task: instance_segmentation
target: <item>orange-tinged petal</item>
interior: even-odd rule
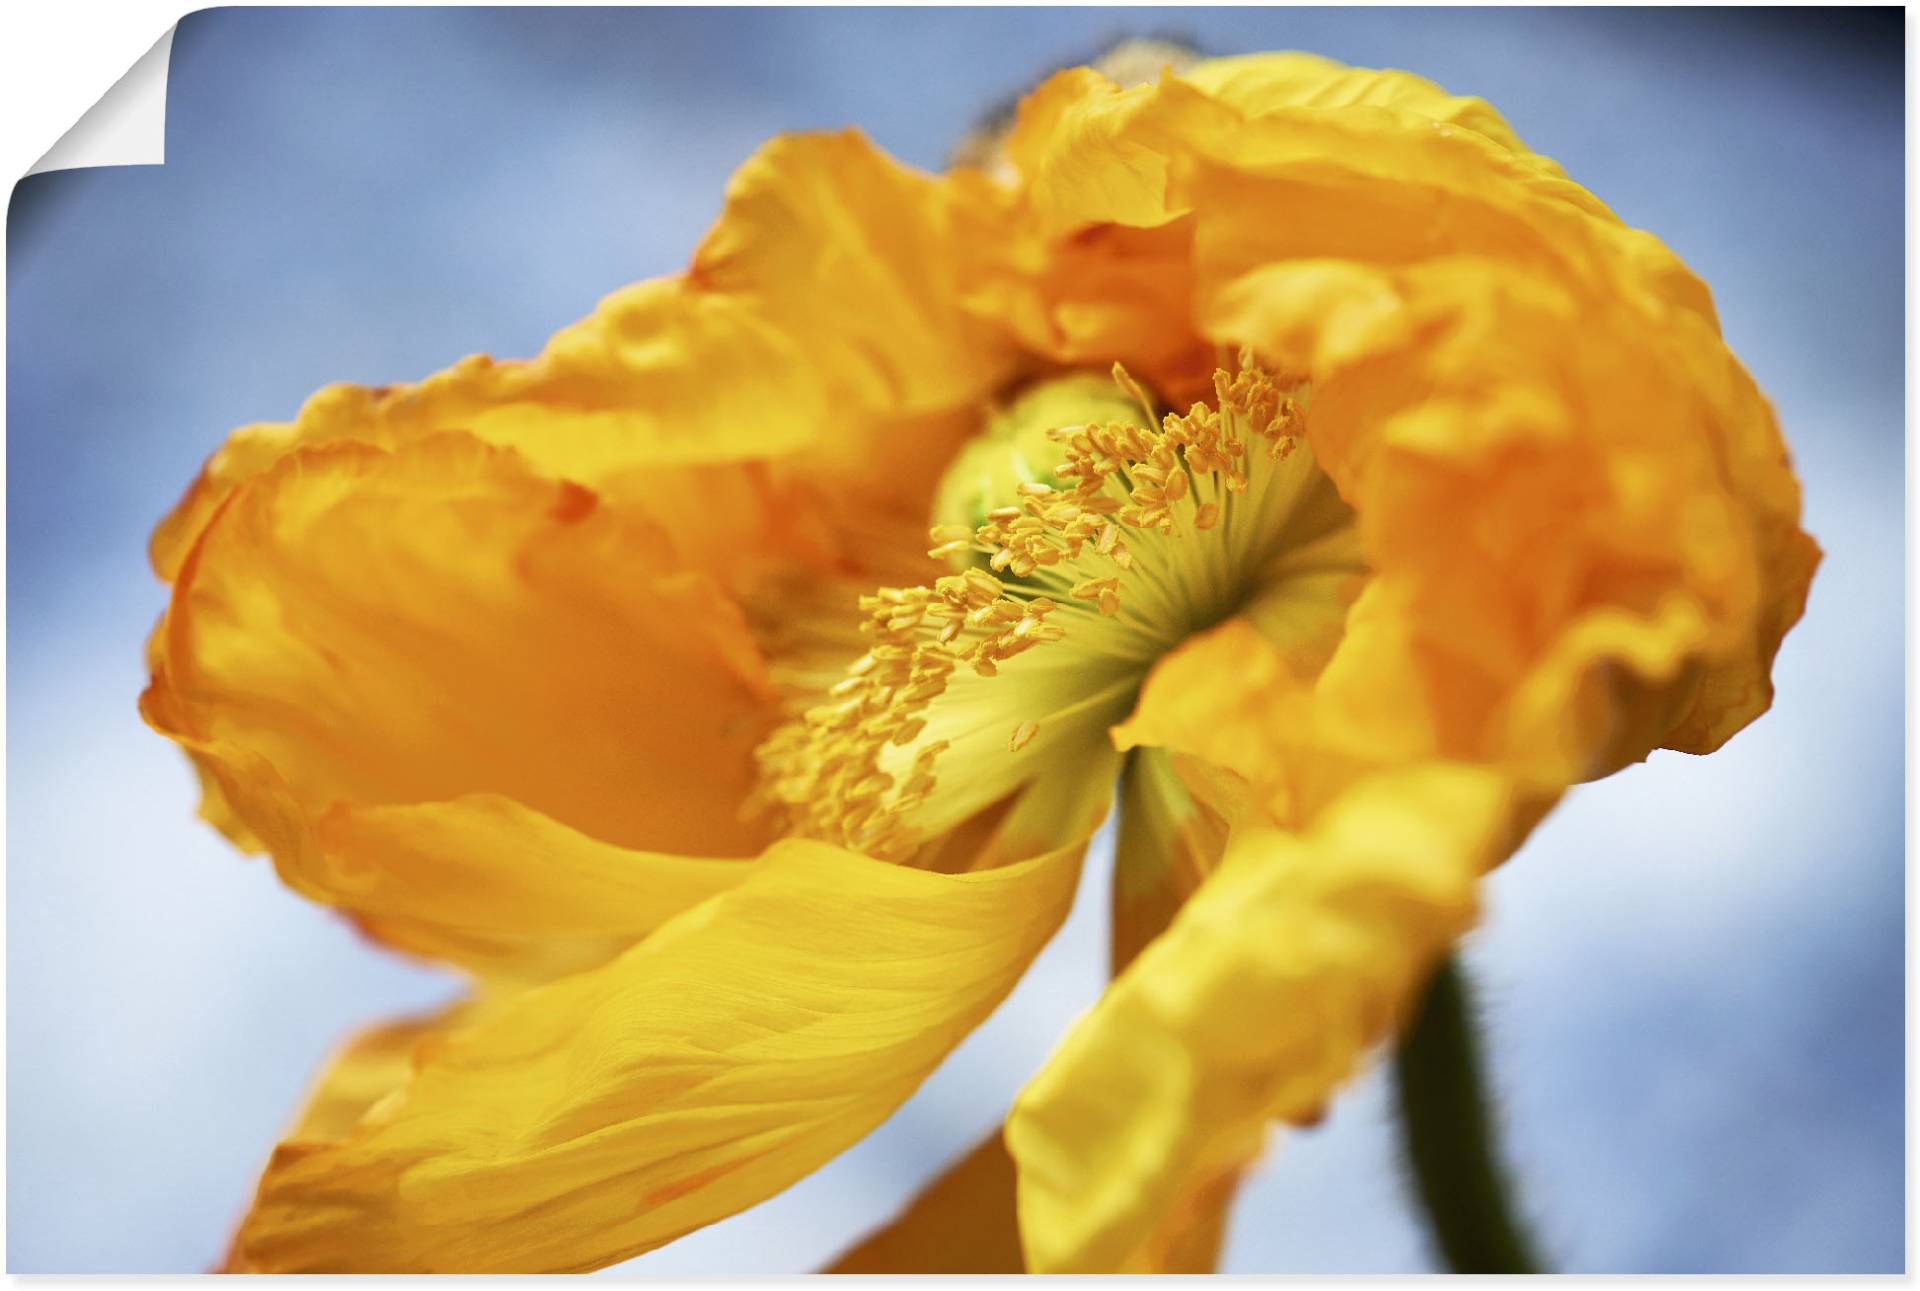
[[[1751,511],[1761,586],[1759,607],[1744,643],[1704,677],[1691,712],[1667,735],[1666,746],[1693,753],[1710,753],[1770,706],[1773,692],[1771,666],[1786,633],[1803,615],[1813,574],[1822,560],[1821,547],[1801,527],[1801,491],[1773,411],[1741,364],[1723,350],[1699,364],[1696,372],[1717,458],[1729,486]]]
[[[432,801],[478,792],[501,793],[608,842],[721,855],[753,851],[760,838],[733,819],[752,778],[747,754],[764,727],[767,691],[740,614],[702,579],[659,568],[657,535],[597,505],[592,493],[535,479],[514,456],[449,436],[390,453],[349,444],[292,458],[234,499],[201,541],[173,594],[155,691],[181,735],[241,744],[271,761],[304,807]]]
[[[1157,662],[1148,677],[1132,715],[1111,732],[1121,750],[1160,750],[1175,756],[1170,764],[1194,798],[1227,824],[1291,822],[1306,819],[1332,787],[1345,782],[1355,763],[1314,740],[1311,680],[1291,672],[1281,651],[1244,618],[1236,617],[1193,637]],[[1312,748],[1314,757],[1295,756],[1303,748]]]
[[[1142,118],[1150,116],[1158,100],[1159,86],[1141,85],[1124,88],[1100,73],[1085,67],[1061,70],[1023,98],[1005,145],[1007,156],[1022,178],[1021,196],[1040,232],[1049,239],[1088,224],[1109,223],[1144,228],[1164,224],[1181,213],[1168,202],[1169,151],[1155,133],[1142,127]]]
[[[519,993],[420,1056],[412,1080],[335,1146],[276,1153],[234,1247],[235,1270],[556,1271],[592,1268],[630,1257],[765,1198],[828,1160],[885,1118],[1008,991],[1066,914],[1100,798],[1087,792],[1071,812],[1046,802],[1045,819],[1022,819],[1017,830],[1043,829],[1065,843],[1030,859],[956,875],[885,864],[812,841],[777,842],[738,887],[686,912],[606,966]],[[992,850],[1015,835],[1018,806]]]
[[[1375,711],[1384,748],[1415,756],[1403,739],[1419,721],[1430,731],[1427,752],[1533,764],[1541,776],[1575,780],[1606,772],[1662,743],[1706,751],[1766,707],[1771,656],[1801,607],[1818,550],[1798,528],[1799,495],[1771,414],[1702,312],[1476,255],[1394,269],[1327,261],[1268,266],[1247,275],[1205,307],[1218,336],[1257,344],[1315,382],[1308,434],[1319,459],[1356,511],[1378,587],[1369,624],[1390,629],[1369,644],[1353,640],[1358,614],[1321,687],[1329,704]],[[1384,675],[1418,702],[1382,701]],[[1387,639],[1405,667],[1382,673]],[[1563,730],[1551,729],[1556,705],[1567,714]],[[1597,698],[1615,691],[1617,718]]]
[[[999,201],[985,186],[918,173],[888,158],[856,132],[776,137],[745,163],[730,184],[725,207],[684,275],[635,283],[605,298],[591,315],[557,333],[536,358],[506,362],[475,355],[415,384],[388,387],[330,386],[313,395],[292,423],[263,423],[236,430],[152,537],[150,559],[163,578],[172,579],[195,538],[229,491],[297,448],[345,440],[389,447],[455,429],[521,453],[539,471],[642,504],[663,491],[657,472],[758,460],[785,461],[796,475],[844,485],[866,466],[862,445],[898,432],[900,422],[950,411],[980,399],[1010,375],[1016,357],[1001,328],[962,306],[960,237],[994,240]],[[775,525],[785,511],[822,505],[788,477],[744,516],[748,524]],[[737,544],[739,523],[709,525],[711,540]]]
[[[1683,310],[1714,320],[1712,301],[1703,284],[1652,235],[1625,227],[1586,190],[1469,130],[1436,129],[1424,119],[1382,108],[1330,113],[1295,110],[1219,127],[1213,119],[1219,108],[1192,91],[1167,96],[1168,127],[1192,139],[1176,172],[1176,206],[1196,211],[1196,258],[1202,293],[1262,267],[1322,259],[1367,264],[1406,264],[1439,257],[1481,256],[1540,274],[1564,276],[1652,308]],[[1287,209],[1286,221],[1262,220],[1257,212]]]
[[[392,452],[349,443],[300,452],[238,490],[203,534],[175,587],[143,710],[152,724],[187,747],[218,790],[216,819],[233,818],[238,843],[263,842],[297,890],[381,922],[419,920],[478,933],[588,935],[645,927],[732,881],[723,863],[641,858],[642,852],[751,856],[766,834],[740,812],[752,780],[751,748],[778,715],[741,615],[703,579],[662,565],[659,535],[601,505],[582,488],[539,481],[513,454],[461,437],[434,437]],[[433,887],[456,879],[463,896],[443,900]]]
[[[1104,339],[1118,358],[1142,350],[1146,372],[1180,400],[1190,373],[1169,358],[1195,339],[1224,339],[1207,317],[1207,299],[1239,277],[1266,267],[1319,259],[1360,264],[1402,264],[1438,256],[1481,254],[1538,272],[1572,275],[1603,291],[1714,320],[1712,301],[1701,282],[1650,234],[1628,228],[1553,163],[1530,152],[1483,101],[1453,96],[1410,74],[1348,68],[1303,54],[1268,54],[1205,62],[1159,83],[1122,89],[1088,68],[1060,73],[1027,97],[1006,149],[1020,176],[1022,238],[1010,239],[987,271],[981,297],[1042,352],[1092,348]],[[1155,279],[1169,296],[1153,297],[1125,278],[1126,248],[1142,230],[1155,236]],[[1086,322],[1077,340],[1065,325],[1068,311]],[[1179,305],[1180,293],[1202,302],[1197,317]],[[1141,345],[1142,332],[1158,336],[1156,348]]]
[[[241,818],[228,801],[220,780],[201,758],[191,758],[199,793],[196,815],[212,826],[244,853],[252,855],[264,852],[267,846]],[[163,665],[166,634],[166,623],[164,614],[148,637],[145,655],[149,676],[157,674]],[[153,697],[151,690],[140,699],[140,711],[146,717]]]
[[[300,856],[305,867],[289,881],[350,913],[365,930],[395,948],[474,967],[496,981],[541,980],[602,962],[678,913],[746,879],[750,861],[632,850],[594,839],[503,797],[478,793],[448,802],[382,806],[335,806],[320,817]]]
[[[1314,688],[1307,729],[1366,764],[1455,756],[1526,767],[1542,789],[1607,772],[1659,745],[1708,750],[1766,706],[1771,656],[1800,609],[1817,551],[1798,527],[1799,500],[1771,415],[1719,337],[1706,290],[1657,239],[1627,228],[1550,163],[1531,155],[1481,104],[1448,98],[1426,83],[1282,54],[1205,65],[1156,86],[1119,90],[1092,73],[1064,74],[1036,93],[1009,149],[1021,166],[1040,241],[1076,224],[1190,224],[1195,327],[1220,346],[1248,345],[1311,388],[1307,438],[1344,499],[1360,513],[1363,562],[1379,584],[1348,625],[1331,664]],[[1055,240],[1042,262],[1067,262],[1078,236]],[[1262,627],[1305,626],[1284,608]],[[1304,684],[1314,667],[1289,669]]]
[[[1768,516],[1761,519],[1761,558],[1765,597],[1747,640],[1702,677],[1691,709],[1658,740],[1659,746],[1696,754],[1712,753],[1771,706],[1774,691],[1772,665],[1786,634],[1803,616],[1813,576],[1825,555],[1818,543],[1798,526],[1797,509],[1793,517]]]
[[[197,536],[231,489],[300,448],[346,441],[392,448],[445,431],[464,430],[492,444],[514,448],[545,473],[591,486],[607,486],[645,468],[733,461],[794,451],[810,441],[826,418],[826,393],[796,344],[745,302],[674,278],[641,282],[606,297],[593,314],[556,334],[537,359],[509,363],[474,355],[414,385],[373,388],[333,384],[312,395],[293,422],[244,426],[211,456],[181,502],[156,529],[149,547],[153,565],[162,578],[173,579]]]
[[[1307,108],[1324,110],[1371,106],[1407,111],[1432,121],[1465,126],[1519,155],[1529,152],[1498,112],[1480,98],[1451,95],[1431,81],[1404,71],[1352,67],[1315,55],[1299,52],[1259,53],[1205,60],[1181,73],[1180,79],[1251,117],[1283,109]]]
[[[991,218],[992,212],[969,208],[952,182],[909,169],[877,150],[859,131],[781,136],[762,147],[730,180],[726,210],[697,250],[689,276],[704,289],[747,302],[804,348],[806,363],[850,407],[899,416],[936,411],[980,398],[1005,377],[1015,356],[996,330],[963,308],[958,272],[960,236],[982,234],[972,222]],[[844,436],[846,408],[836,406],[836,425],[820,427],[823,451],[834,452],[833,436]]]
[[[472,1006],[463,1002],[433,1014],[379,1024],[357,1032],[328,1057],[287,1135],[288,1143],[324,1143],[345,1137],[372,1106],[401,1086],[411,1073],[413,1053],[425,1038],[443,1033],[469,1015]]]
[[[1580,208],[1604,216],[1607,210],[1550,161],[1530,152],[1492,108],[1480,100],[1449,95],[1432,83],[1409,73],[1349,67],[1307,54],[1281,53],[1208,60],[1156,84],[1123,88],[1086,67],[1060,72],[1025,98],[1007,144],[1008,157],[1024,179],[1023,197],[1039,230],[1052,237],[1080,225],[1109,222],[1142,227],[1162,224],[1199,205],[1182,178],[1198,157],[1271,176],[1282,166],[1317,165],[1311,178],[1331,187],[1350,177],[1382,173],[1409,186],[1449,174],[1466,187],[1483,187],[1491,176],[1531,181]],[[1269,220],[1277,237],[1287,237],[1296,221],[1291,209],[1287,221]]]
[[[1015,1170],[998,1127],[935,1179],[899,1215],[840,1256],[821,1272],[836,1274],[996,1274],[1025,1272],[1014,1206]]]
[[[335,806],[316,822],[316,840],[327,853],[355,859],[354,871],[341,875],[343,892],[352,893],[356,907],[423,919],[437,916],[447,924],[482,931],[567,936],[650,928],[743,880],[749,865],[697,857],[639,853],[582,835],[505,797],[477,793],[449,802],[380,806]],[[517,865],[537,869],[533,881],[515,870]]]
[[[1710,631],[1698,606],[1683,596],[1673,596],[1647,616],[1613,606],[1595,609],[1574,620],[1503,706],[1499,746],[1521,751],[1537,769],[1584,781],[1612,773],[1663,744],[1678,720],[1693,706],[1710,644]]]
[[[1117,223],[1094,224],[1076,231],[1028,258],[1009,256],[1005,241],[975,250],[984,254],[970,298],[977,309],[1001,322],[1025,348],[1059,365],[1084,365],[1105,373],[1116,360],[1147,379],[1175,404],[1204,395],[1215,364],[1215,348],[1185,324],[1194,290],[1191,219],[1179,219],[1157,227],[1139,228]]]
[[[835,1274],[1000,1274],[1028,1272],[1020,1242],[1016,1206],[1017,1172],[998,1127],[927,1186],[899,1215],[820,1271]],[[1122,1265],[1130,1273],[1207,1273],[1215,1271],[1228,1212],[1237,1190],[1239,1173],[1228,1172],[1206,1182],[1170,1210],[1158,1227]]]
[[[1381,775],[1354,786],[1303,835],[1251,829],[1234,838],[1222,863],[1173,921],[1078,1023],[1016,1103],[1006,1140],[1019,1168],[1019,1218],[1029,1265],[1038,1272],[1119,1271],[1134,1248],[1183,1199],[1258,1155],[1269,1118],[1311,1121],[1370,1048],[1400,1021],[1433,962],[1473,920],[1476,876],[1511,845],[1514,799],[1501,778],[1480,769],[1436,764]]]

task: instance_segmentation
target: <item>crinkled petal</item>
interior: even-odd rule
[[[1024,335],[1044,334],[1080,282],[1121,281],[1129,240],[1150,236],[1192,302],[1185,324],[1223,349],[1248,345],[1289,377],[1309,383],[1307,439],[1344,500],[1360,513],[1365,562],[1374,575],[1363,640],[1346,640],[1320,686],[1318,730],[1372,764],[1438,756],[1527,764],[1543,786],[1603,774],[1659,745],[1708,752],[1767,707],[1773,654],[1802,609],[1819,550],[1801,529],[1799,493],[1771,412],[1720,336],[1709,292],[1658,238],[1628,227],[1550,162],[1529,152],[1487,107],[1402,74],[1368,72],[1294,54],[1206,62],[1180,76],[1125,89],[1086,69],[1059,74],[1028,98],[1007,145],[1026,230],[984,275],[996,304]],[[1154,314],[1163,337],[1163,367],[1148,374],[1178,396],[1177,310],[1118,289],[1077,317],[1100,320],[1075,345],[1128,344],[1133,321]],[[1375,721],[1339,734],[1335,715],[1366,710]]]
[[[1296,108],[1329,110],[1365,106],[1388,108],[1408,112],[1435,122],[1463,126],[1520,155],[1529,151],[1501,116],[1481,98],[1451,95],[1430,80],[1402,71],[1352,67],[1304,52],[1259,53],[1205,60],[1182,73],[1180,79],[1249,116]]]
[[[1495,111],[1482,100],[1450,95],[1429,81],[1405,72],[1352,68],[1307,54],[1282,53],[1209,60],[1157,83],[1123,88],[1086,67],[1059,72],[1023,100],[1006,152],[1024,181],[1022,194],[1038,227],[1052,237],[1079,226],[1109,222],[1142,227],[1164,223],[1199,205],[1181,177],[1197,157],[1270,173],[1280,166],[1318,166],[1314,179],[1381,174],[1412,185],[1440,173],[1460,175],[1468,186],[1483,186],[1493,176],[1536,181],[1578,207],[1605,216],[1604,206],[1566,178],[1558,166],[1528,150]],[[1288,219],[1266,221],[1284,238],[1296,222],[1292,211]],[[1439,164],[1451,156],[1462,163],[1449,173]]]
[[[1305,835],[1254,829],[1236,835],[1223,862],[1172,922],[1078,1023],[1015,1104],[1006,1138],[1019,1170],[1019,1220],[1028,1261],[1037,1272],[1112,1272],[1180,1200],[1258,1155],[1269,1119],[1311,1121],[1372,1046],[1399,1023],[1433,962],[1473,919],[1475,879],[1511,842],[1513,799],[1504,780],[1479,768],[1434,764],[1381,775],[1352,787]]]
[[[556,334],[538,359],[502,362],[474,355],[416,384],[373,388],[342,384],[325,387],[309,399],[292,422],[243,426],[209,459],[183,499],[155,530],[149,550],[156,572],[171,581],[202,528],[232,489],[297,449],[346,441],[391,448],[447,431],[466,431],[487,442],[516,449],[543,472],[592,487],[606,486],[642,469],[720,462],[791,452],[811,441],[825,419],[828,399],[799,346],[746,302],[675,278],[641,282],[608,296],[590,316]]]
[[[725,207],[684,275],[635,283],[608,296],[589,316],[557,333],[536,358],[519,362],[472,356],[416,384],[375,388],[334,384],[313,395],[293,422],[244,426],[209,460],[183,500],[155,531],[149,550],[155,569],[169,581],[227,492],[297,448],[346,440],[388,447],[455,429],[520,453],[541,472],[644,504],[662,491],[655,473],[772,458],[831,487],[861,478],[864,443],[896,433],[900,421],[947,411],[983,397],[1009,374],[1015,357],[999,326],[962,307],[957,277],[961,236],[992,240],[999,215],[983,189],[913,171],[887,157],[856,132],[776,137],[748,160],[731,182]],[[823,503],[784,478],[747,522],[777,526],[786,511]],[[735,544],[741,536],[716,523],[715,540]]]
[[[1285,651],[1243,618],[1238,616],[1191,638],[1156,663],[1141,691],[1134,712],[1111,732],[1121,750],[1158,750],[1173,756],[1169,763],[1195,800],[1228,825],[1271,823],[1300,824],[1356,773],[1362,762],[1325,737],[1316,720],[1313,679],[1290,669]]]
[[[1803,615],[1811,583],[1824,554],[1819,545],[1801,526],[1801,489],[1774,413],[1750,375],[1731,353],[1721,349],[1697,365],[1695,376],[1701,396],[1701,413],[1727,486],[1750,516],[1761,591],[1756,613],[1741,642],[1706,672],[1689,713],[1661,741],[1668,747],[1692,753],[1711,753],[1769,707],[1773,696],[1772,664],[1786,634]]]
[[[1376,714],[1382,750],[1501,760],[1569,781],[1604,773],[1662,744],[1707,750],[1766,708],[1772,655],[1803,603],[1818,550],[1798,527],[1799,493],[1770,412],[1702,314],[1475,256],[1384,269],[1331,260],[1269,266],[1250,272],[1203,308],[1215,334],[1258,345],[1315,382],[1308,432],[1318,457],[1355,510],[1378,586],[1367,623],[1383,635],[1356,642],[1357,613],[1321,687],[1326,703]],[[1392,652],[1405,661],[1396,686],[1416,703],[1385,702],[1380,666]],[[1427,728],[1426,748],[1407,747],[1410,721]]]
[[[1038,231],[1052,239],[1084,225],[1108,223],[1143,228],[1167,223],[1180,213],[1169,203],[1169,150],[1160,136],[1142,121],[1154,112],[1160,88],[1154,85],[1122,87],[1093,69],[1082,67],[1059,71],[1023,98],[1005,145],[1006,156],[1021,177],[1021,196]]]
[[[297,456],[234,497],[185,566],[169,607],[155,701],[188,737],[241,744],[272,762],[304,807],[436,801],[482,791],[505,795],[609,843],[722,855],[755,851],[762,836],[738,823],[734,809],[751,784],[750,749],[766,728],[770,695],[740,613],[702,579],[659,568],[657,535],[598,505],[591,492],[537,480],[513,455],[448,436],[391,453],[350,444]]]
[[[1063,919],[1074,892],[1080,855],[1101,808],[1086,794],[1075,811],[1021,824],[1069,841],[1035,857],[958,875],[890,865],[811,841],[776,842],[739,886],[683,914],[608,965],[519,993],[417,1057],[412,1080],[335,1145],[276,1153],[234,1247],[233,1268],[256,1271],[569,1271],[612,1264],[764,1199],[828,1160],[882,1121],[1004,996]]]
[[[730,180],[726,212],[698,248],[689,276],[704,289],[747,302],[806,349],[806,360],[836,395],[858,407],[900,416],[937,411],[981,397],[1009,371],[1015,355],[998,332],[962,306],[958,239],[981,236],[992,215],[950,181],[911,170],[881,152],[857,130],[781,136],[763,146]],[[823,450],[832,452],[844,426],[821,427]]]
[[[1218,357],[1212,344],[1184,324],[1195,288],[1191,219],[1178,219],[1164,225],[1142,228],[1112,222],[1088,226],[1027,257],[1009,256],[1006,240],[973,250],[980,260],[970,298],[977,309],[998,320],[1030,351],[1060,365],[1084,365],[1104,373],[1117,359],[1176,402],[1204,396]]]
[[[660,568],[658,534],[615,513],[579,487],[541,482],[512,454],[462,437],[437,437],[391,452],[352,443],[300,452],[235,492],[181,568],[142,708],[151,723],[186,747],[217,790],[208,813],[242,844],[264,844],[295,889],[379,922],[418,920],[484,934],[592,935],[644,927],[732,882],[728,863],[685,859],[753,855],[767,835],[740,813],[753,776],[751,749],[778,714],[741,614],[703,578]]]
[[[1230,278],[1263,264],[1318,257],[1401,263],[1434,255],[1493,253],[1610,281],[1614,290],[1650,296],[1714,320],[1711,298],[1699,280],[1651,234],[1625,227],[1599,200],[1499,127],[1489,108],[1464,127],[1450,122],[1463,101],[1405,74],[1336,68],[1334,83],[1385,87],[1349,103],[1314,104],[1285,78],[1264,87],[1261,57],[1214,76],[1205,63],[1188,76],[1120,91],[1091,72],[1064,73],[1035,93],[1009,148],[1023,161],[1028,232],[1052,243],[1073,230],[1106,223],[1151,228],[1191,214],[1196,269],[1204,277]],[[1230,95],[1208,87],[1213,79],[1234,89]]]
[[[1318,256],[1396,262],[1478,249],[1609,278],[1618,291],[1648,291],[1712,318],[1706,289],[1656,239],[1626,227],[1551,161],[1529,151],[1484,101],[1453,96],[1409,73],[1350,68],[1305,54],[1267,54],[1203,62],[1179,76],[1124,89],[1087,68],[1061,72],[1026,98],[1005,148],[1019,182],[1020,237],[1003,239],[984,259],[975,298],[1007,320],[1027,344],[1065,361],[1103,352],[1143,371],[1177,402],[1192,396],[1210,369],[1181,301],[1261,265]],[[1624,280],[1612,272],[1619,263],[1634,268]]]

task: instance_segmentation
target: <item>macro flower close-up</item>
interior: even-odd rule
[[[1622,773],[1653,780],[1771,720],[1777,656],[1825,576],[1790,447],[1819,428],[1783,420],[1729,339],[1703,276],[1529,141],[1475,85],[1289,50],[1128,37],[1031,79],[1003,108],[952,121],[943,165],[909,165],[857,127],[795,122],[734,167],[680,268],[621,283],[524,359],[454,352],[409,380],[321,383],[289,419],[204,430],[205,462],[149,538],[166,604],[147,640],[139,716],[190,761],[203,821],[373,948],[461,985],[424,1010],[370,998],[291,1107],[216,1267],[229,1272],[574,1272],[641,1257],[786,1193],[881,1129],[1017,989],[1070,918],[1100,929],[1072,946],[1100,984],[1051,1028],[975,1137],[950,1142],[814,1267],[833,1272],[1212,1272],[1222,1260],[1252,1179],[1286,1173],[1356,1083],[1390,1072],[1409,1206],[1438,1265],[1466,1272],[1543,1271],[1565,1263],[1554,1183],[1503,1140],[1503,1092],[1528,1080],[1489,1045],[1463,939],[1514,924],[1554,939],[1553,912],[1487,898],[1508,870],[1572,864],[1535,836]],[[1649,907],[1704,898],[1646,867],[1621,880]],[[1723,823],[1683,795],[1666,807],[1678,830]],[[1625,951],[1583,961],[1596,980],[1621,971]]]

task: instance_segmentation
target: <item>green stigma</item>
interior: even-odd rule
[[[1037,483],[1057,486],[1056,469],[1066,460],[1067,448],[1048,434],[1056,428],[1119,421],[1138,425],[1147,412],[1106,373],[1082,372],[1041,381],[1024,389],[1011,403],[990,413],[985,428],[962,448],[944,474],[935,493],[931,522],[935,525],[959,525],[975,530],[987,523],[990,511],[1015,502],[1017,485]],[[975,562],[970,555],[953,557],[956,569]]]

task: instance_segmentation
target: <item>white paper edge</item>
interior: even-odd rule
[[[60,169],[120,165],[156,165],[164,163],[166,99],[171,46],[177,25],[169,27],[146,53],[25,173],[32,175]]]

